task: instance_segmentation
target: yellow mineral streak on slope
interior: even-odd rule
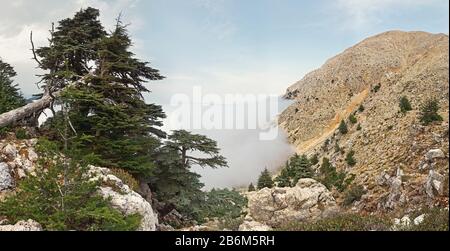
[[[296,147],[296,152],[299,154],[303,154],[307,152],[318,145],[323,143],[329,137],[334,133],[339,126],[340,122],[348,117],[351,113],[355,111],[368,95],[369,93],[369,88],[366,88],[365,90],[353,97],[349,105],[343,110],[337,113],[334,118],[330,121],[322,133],[322,134],[309,140],[303,142]]]

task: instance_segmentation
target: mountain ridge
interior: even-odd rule
[[[280,115],[279,124],[286,132],[290,143],[296,147],[297,153],[329,158],[336,168],[356,176],[353,184],[364,186],[367,193],[358,205],[358,209],[373,212],[382,209],[392,210],[397,208],[413,206],[410,202],[416,200],[418,206],[433,203],[438,197],[445,200],[448,207],[448,193],[437,192],[433,194],[426,193],[427,182],[430,191],[431,170],[447,179],[439,185],[448,186],[448,180],[448,112],[449,103],[448,94],[448,35],[416,32],[389,31],[365,39],[326,61],[323,66],[305,75],[303,79],[288,88],[285,97],[296,101]],[[440,107],[439,113],[444,121],[425,126],[420,123],[420,109],[429,99],[435,99]],[[428,152],[433,150],[441,150],[446,157],[430,161],[432,168],[421,169]],[[399,172],[405,181],[401,181],[399,187],[393,188],[391,183],[379,185],[380,177],[387,173],[393,180]],[[413,110],[404,114],[400,112],[399,101],[403,96],[410,100]],[[350,166],[346,163],[345,154],[354,150],[357,162],[355,166]],[[350,131],[345,134],[339,132],[338,127],[341,121],[346,122]],[[347,119],[352,114],[358,122],[354,124]]]

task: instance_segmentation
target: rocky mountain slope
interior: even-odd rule
[[[370,212],[420,206],[427,204],[439,204],[448,205],[448,161],[449,145],[448,141],[449,81],[449,39],[447,35],[422,32],[412,32],[390,31],[367,39],[329,60],[319,69],[308,74],[300,81],[289,87],[285,97],[297,101],[281,114],[279,122],[288,134],[290,142],[297,147],[297,153],[329,158],[338,170],[343,170],[355,175],[354,184],[361,184],[367,192],[360,202],[354,204],[354,210]],[[431,98],[436,99],[440,107],[439,113],[444,120],[424,127],[419,120],[419,112],[421,105]],[[405,114],[400,112],[399,101],[405,95],[411,103],[413,110]],[[350,166],[345,161],[346,154],[351,150],[355,152],[356,165]],[[341,134],[337,129],[342,120],[347,121],[349,133]],[[357,119],[357,124],[348,123],[348,118],[353,113]],[[341,151],[335,150],[338,145]],[[361,105],[364,109],[358,110]]]

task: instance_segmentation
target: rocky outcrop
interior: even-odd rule
[[[436,196],[444,196],[446,191],[448,197],[448,176],[446,180],[445,176],[440,174],[433,170],[430,170],[429,173],[425,186],[425,190],[427,195],[431,198],[433,198]],[[447,189],[444,188],[446,187]]]
[[[140,214],[142,217],[141,223],[139,229],[141,231],[156,231],[158,223],[158,218],[151,205],[149,202],[136,192],[131,189],[118,178],[116,176],[112,175],[110,169],[91,166],[89,168],[89,172],[93,180],[100,180],[103,184],[107,184],[109,186],[101,186],[99,189],[100,194],[105,198],[110,199],[112,206],[120,211],[125,215]]]
[[[20,221],[17,223],[13,225],[0,225],[0,231],[42,231],[42,226],[38,223],[32,220],[27,220],[29,221]]]
[[[246,228],[257,225],[254,221],[271,227],[275,227],[295,221],[305,222],[314,220],[337,213],[338,209],[335,199],[324,185],[312,179],[301,179],[295,187],[289,188],[265,188],[255,192],[251,192],[247,194],[248,200],[248,218],[241,228]]]
[[[397,208],[397,206],[401,206],[406,203],[408,199],[406,194],[404,193],[403,184],[402,178],[404,174],[402,170],[398,168],[395,176],[391,176],[384,170],[378,179],[378,185],[385,186],[389,189],[387,194],[383,200],[378,204],[378,209],[392,210]]]

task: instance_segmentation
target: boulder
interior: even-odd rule
[[[440,149],[433,149],[429,151],[428,152],[426,155],[426,159],[430,162],[431,162],[436,159],[441,159],[445,158],[445,156],[444,152]]]
[[[125,215],[140,214],[142,218],[140,226],[138,230],[143,231],[156,231],[158,223],[158,218],[150,203],[137,193],[130,189],[128,185],[124,184],[120,179],[113,175],[112,175],[110,169],[90,166],[89,171],[92,180],[99,180],[108,185],[99,187],[99,193],[105,198],[110,199],[112,206],[120,211]]]
[[[338,206],[330,191],[322,184],[312,179],[301,179],[294,188],[265,188],[259,191],[251,192],[247,194],[248,200],[248,210],[249,216],[255,221],[267,225],[271,227],[275,227],[295,221],[311,221],[334,214],[338,211]]]
[[[383,200],[378,203],[378,209],[383,210],[394,210],[397,206],[405,204],[408,200],[408,198],[403,187],[402,177],[404,176],[404,172],[401,168],[397,168],[396,175],[391,177],[385,170],[381,173],[377,180],[378,185],[383,186],[387,186],[389,190]]]
[[[271,227],[261,223],[254,221],[245,221],[244,223],[239,226],[239,231],[272,231],[273,229]]]
[[[429,173],[427,180],[425,184],[425,189],[426,193],[430,198],[434,198],[436,195],[443,196],[445,192],[445,182],[448,182],[448,179],[446,180],[444,175],[442,175],[433,170],[430,170]]]
[[[419,225],[423,222],[425,218],[425,214],[423,214],[415,218],[413,222],[414,222],[414,225]]]
[[[7,164],[2,162],[0,162],[0,192],[6,190],[14,188],[14,180],[10,173],[10,170]]]
[[[397,177],[395,177],[391,180],[390,185],[390,189],[386,201],[384,205],[384,208],[389,209],[395,209],[396,206],[398,202],[403,202],[402,199],[403,192],[402,189],[402,182],[401,178]]]
[[[30,160],[32,162],[36,162],[38,160],[38,156],[34,149],[32,148],[28,148],[28,160]]]
[[[7,144],[2,150],[3,154],[7,156],[7,157],[12,159],[16,158],[16,157],[18,153],[18,152],[15,146],[11,144]]]
[[[408,215],[407,215],[400,219],[396,218],[394,219],[394,223],[392,227],[392,230],[397,231],[405,230],[409,229],[412,224],[411,220]]]
[[[38,223],[30,219],[31,220],[25,221],[20,221],[13,225],[0,225],[0,231],[42,231],[42,226]]]

